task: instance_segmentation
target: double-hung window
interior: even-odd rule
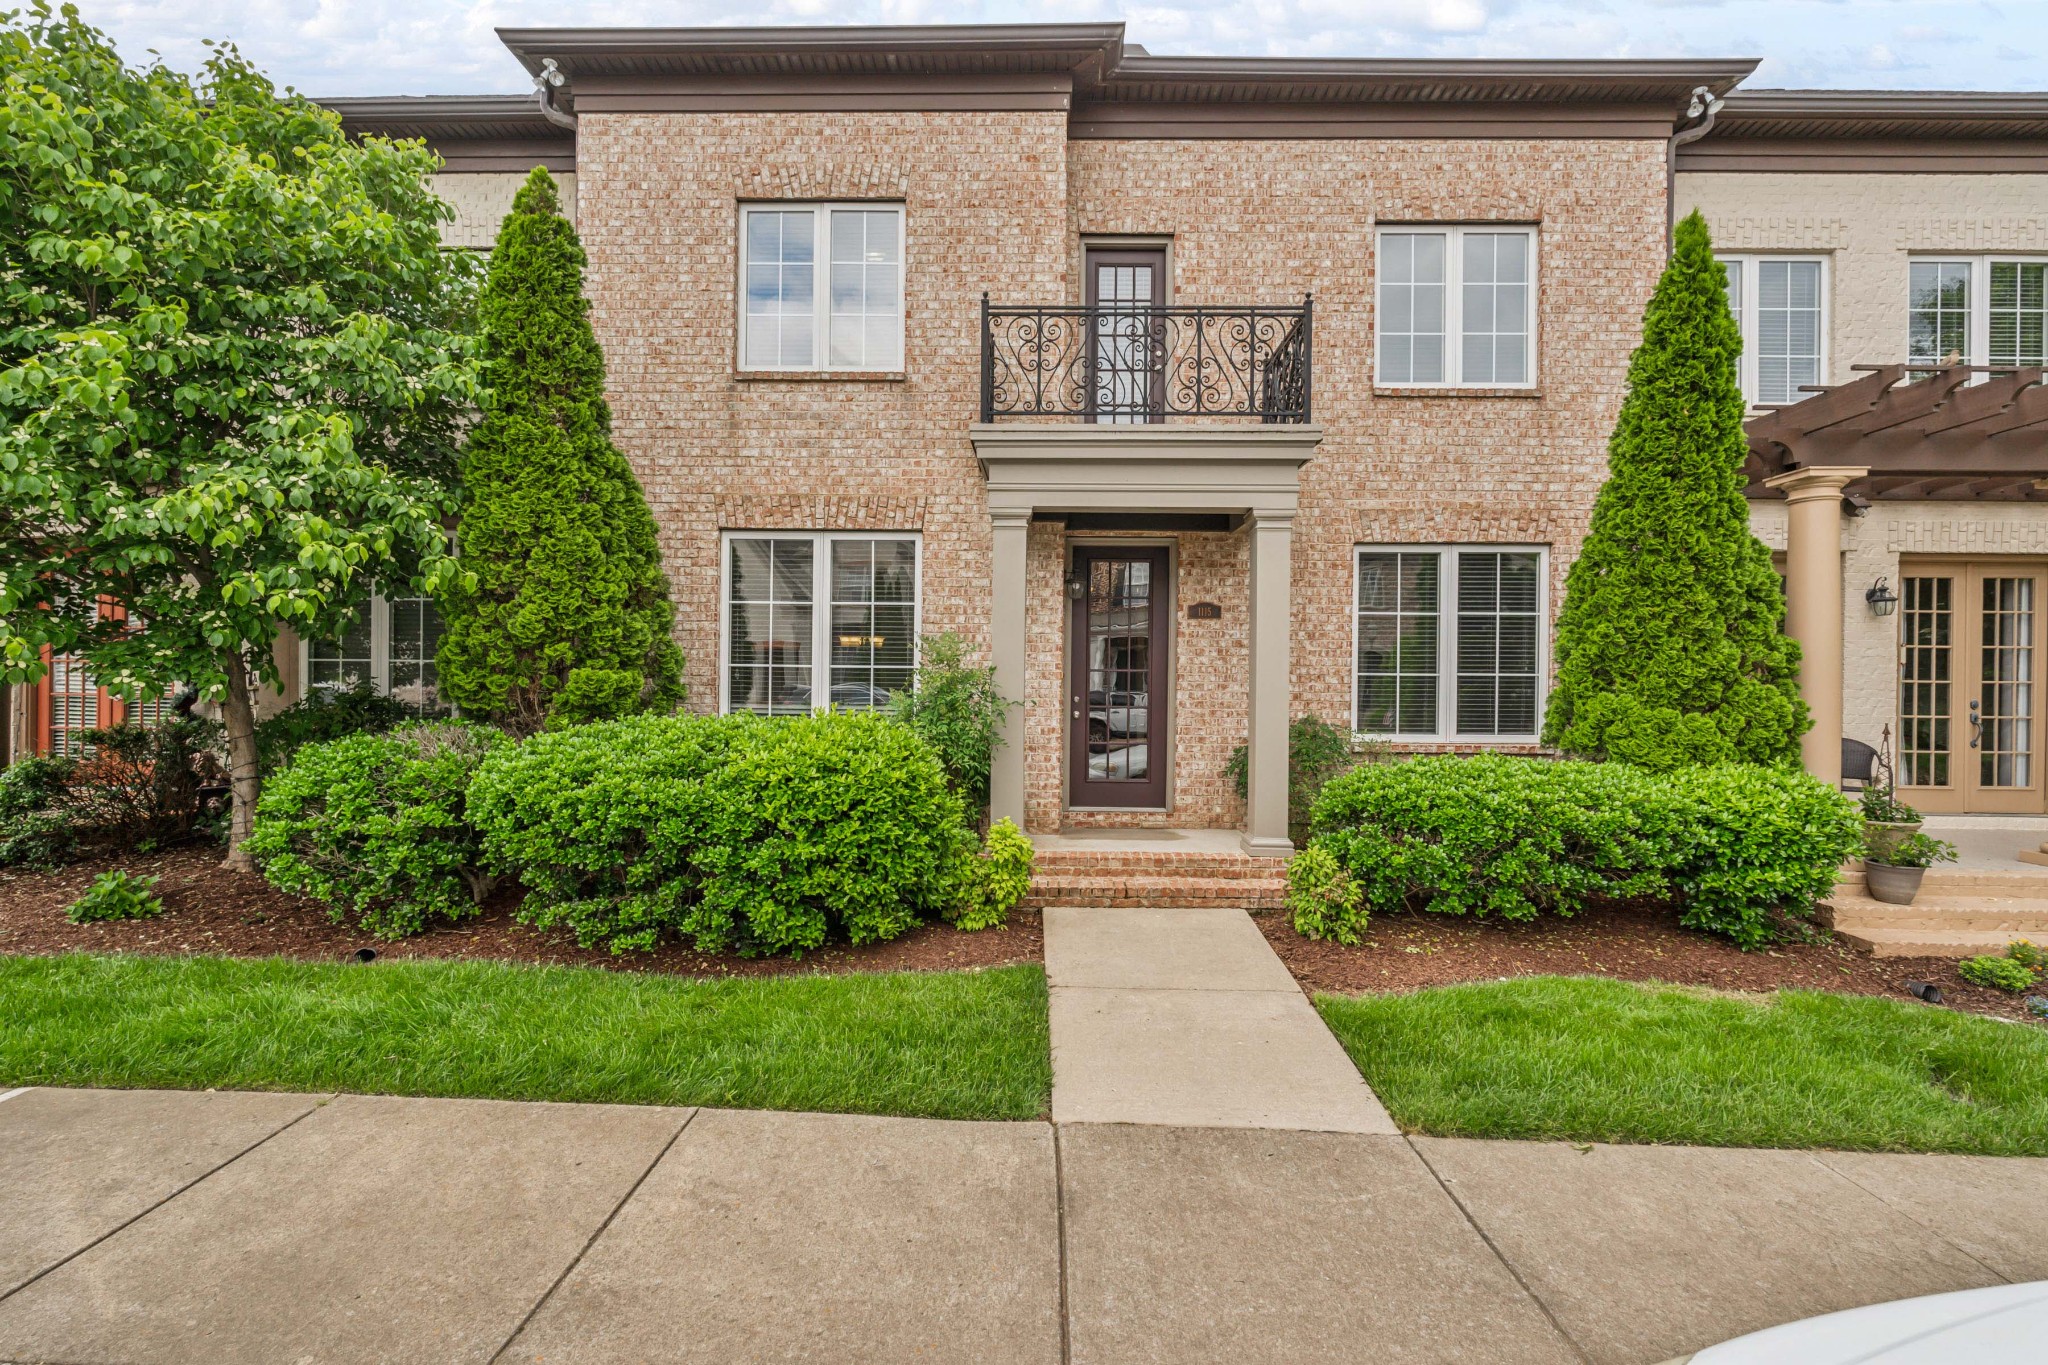
[[[898,533],[733,533],[726,534],[724,552],[723,710],[785,716],[822,708],[875,709],[913,683],[919,623],[919,538]]]
[[[1383,386],[1511,388],[1535,384],[1536,232],[1529,228],[1403,226],[1383,228],[1378,235],[1378,278],[1376,380]]]
[[[1821,383],[1826,367],[1825,271],[1820,258],[1741,255],[1720,258],[1728,276],[1728,300],[1742,338],[1742,353],[1738,364],[1742,394],[1750,404],[1788,404],[1807,398],[1804,387]]]
[[[446,714],[450,708],[440,699],[435,658],[442,632],[442,618],[432,597],[387,597],[376,593],[338,638],[304,642],[301,673],[309,689],[347,690],[365,684],[400,701],[419,715]]]
[[[1539,733],[1545,684],[1547,551],[1541,548],[1450,547],[1362,547],[1356,552],[1354,731],[1422,740],[1532,741]]]
[[[1909,261],[1908,364],[1932,367],[1949,360],[1995,367],[2033,366],[2048,363],[2048,259],[1981,257],[1929,257]]]
[[[904,209],[899,204],[747,204],[741,207],[739,352],[742,370],[894,372],[903,368],[903,316]]]

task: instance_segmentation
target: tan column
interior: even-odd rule
[[[997,686],[1006,699],[1022,704],[1026,685],[1026,569],[1030,512],[1005,509],[992,511],[993,533],[990,648]],[[993,755],[990,794],[992,819],[1010,818],[1022,829],[1025,817],[1024,711],[1021,704],[1010,707],[1003,726],[1002,742]]]
[[[1294,513],[1254,511],[1250,526],[1250,563],[1248,797],[1243,849],[1253,856],[1285,857],[1293,851],[1288,832],[1288,737],[1291,703],[1290,653],[1291,637],[1291,538]]]
[[[1801,645],[1802,657],[1798,686],[1812,716],[1812,725],[1802,739],[1803,764],[1810,774],[1834,787],[1840,784],[1843,714],[1843,570],[1840,546],[1842,492],[1848,484],[1869,472],[1862,467],[1813,467],[1767,479],[1767,486],[1785,491],[1788,505],[1787,592],[1787,633]]]

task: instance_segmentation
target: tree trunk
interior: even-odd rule
[[[262,785],[256,745],[252,681],[243,660],[237,655],[229,665],[227,692],[222,704],[222,716],[228,748],[232,804],[226,866],[231,869],[253,871],[255,865],[242,846],[252,831],[254,814]]]

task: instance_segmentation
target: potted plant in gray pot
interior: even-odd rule
[[[1899,844],[1917,834],[1922,826],[1922,816],[1916,809],[1897,799],[1894,786],[1887,770],[1883,781],[1873,781],[1862,789],[1861,803],[1865,829],[1866,860],[1889,863],[1889,854]]]
[[[1916,831],[1891,844],[1881,859],[1874,850],[1866,854],[1865,867],[1869,893],[1874,899],[1892,904],[1911,905],[1916,898],[1928,867],[1934,863],[1956,860],[1956,851],[1953,845]]]

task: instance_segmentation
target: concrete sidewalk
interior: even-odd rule
[[[1396,1127],[1248,914],[1235,908],[1143,909],[1047,908],[1044,923],[1054,1075],[1052,1114],[1055,1123],[1124,1123],[1396,1134]]]
[[[1415,1361],[1645,1365],[1778,1321],[1905,1296],[2048,1276],[2048,1161],[1445,1141],[1383,1134],[1121,1124],[963,1123],[844,1116],[363,1097],[30,1090],[0,1102],[0,1360],[80,1362],[571,1362],[792,1360],[1074,1362]]]

